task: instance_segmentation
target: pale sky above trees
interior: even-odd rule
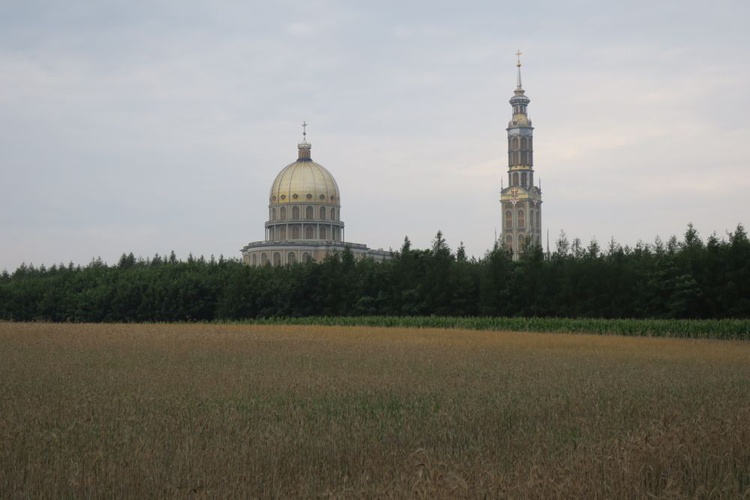
[[[0,169],[3,191],[0,201],[0,269],[14,270],[20,264],[88,263],[94,256],[115,263],[123,252],[148,257],[158,254],[239,256],[242,245],[263,238],[270,184],[281,168],[294,161],[304,119],[314,159],[333,173],[340,187],[347,240],[381,248],[398,248],[407,234],[416,248],[427,248],[439,229],[453,249],[463,240],[469,255],[482,256],[501,227],[499,192],[506,175],[506,129],[515,81],[515,51],[523,51],[523,81],[535,130],[535,169],[543,190],[543,227],[552,247],[562,229],[570,237],[629,245],[682,234],[691,221],[703,238],[715,232],[720,238],[748,219],[750,178],[750,36],[746,27],[750,6],[745,0],[719,0],[706,5],[674,0],[590,1],[345,2],[340,0],[234,1],[32,1],[0,3]]]

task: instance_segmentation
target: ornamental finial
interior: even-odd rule
[[[310,152],[311,146],[306,140],[306,128],[308,124],[304,120],[302,124],[303,132],[303,141],[300,143],[298,143],[298,150],[299,154],[298,157],[298,161],[310,161],[311,159]]]
[[[521,64],[520,57],[523,53],[519,49],[515,55],[517,56],[517,63],[516,65],[518,69],[517,72],[517,89],[521,89],[522,87],[521,74]]]

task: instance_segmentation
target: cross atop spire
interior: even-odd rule
[[[520,57],[523,53],[519,49],[515,55],[517,56],[517,63],[516,65],[518,69],[517,72],[517,89],[521,89],[522,87],[521,74],[521,64]]]
[[[303,121],[302,127],[303,129],[303,141],[307,140],[306,139],[306,127],[309,125],[305,122],[307,121]]]

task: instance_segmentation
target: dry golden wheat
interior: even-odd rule
[[[299,326],[195,325],[65,325],[0,323],[0,498],[96,496],[153,497],[196,495],[202,497],[503,497],[526,498],[575,497],[621,498],[674,496],[732,498],[750,495],[750,344],[741,342],[492,332]]]

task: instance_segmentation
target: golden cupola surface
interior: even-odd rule
[[[269,201],[271,205],[291,204],[298,203],[322,204],[340,206],[340,195],[338,186],[332,174],[321,165],[313,161],[310,156],[310,143],[304,142],[298,145],[299,151],[298,160],[288,165],[282,169],[275,179],[270,190]]]

